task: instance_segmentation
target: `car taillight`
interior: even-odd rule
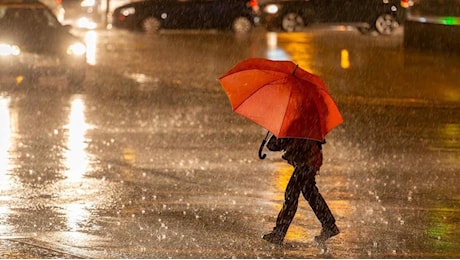
[[[260,11],[259,10],[259,5],[257,0],[249,0],[251,1],[247,2],[248,7],[250,7],[256,12]]]
[[[407,8],[412,5],[412,1],[410,0],[401,0],[400,3],[401,7],[406,8]]]

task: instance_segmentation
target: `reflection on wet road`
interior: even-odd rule
[[[226,258],[235,257],[316,258],[459,257],[459,173],[460,167],[458,58],[403,52],[400,36],[374,37],[353,32],[319,30],[305,33],[277,34],[257,31],[247,37],[219,32],[165,32],[152,36],[122,31],[80,32],[87,39],[89,68],[84,93],[76,94],[49,89],[58,83],[50,81],[45,89],[1,91],[0,99],[0,237],[21,237],[22,241],[46,243],[46,247],[62,250],[72,255],[101,258]],[[267,243],[259,237],[271,229],[283,200],[285,186],[293,169],[279,159],[279,154],[270,154],[264,162],[257,159],[257,148],[266,131],[232,112],[216,78],[246,57],[266,57],[274,59],[291,59],[324,78],[345,119],[345,123],[331,132],[324,147],[325,163],[317,180],[319,189],[330,205],[342,233],[329,241],[327,253],[317,247],[312,238],[320,232],[320,225],[303,199],[284,244],[281,248]]]

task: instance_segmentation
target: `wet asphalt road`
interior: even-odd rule
[[[460,158],[460,59],[454,56],[405,51],[401,45],[401,34],[389,37],[362,35],[355,31],[325,30],[319,29],[296,34],[268,34],[259,29],[247,36],[237,36],[230,33],[167,31],[154,36],[118,31],[76,32],[89,42],[88,75],[83,93],[69,93],[60,79],[46,78],[38,89],[6,89],[0,94],[0,256],[6,258],[368,258],[460,258],[459,210]],[[304,200],[300,202],[299,209],[283,246],[274,246],[259,238],[271,229],[283,199],[283,191],[293,169],[279,159],[280,154],[270,153],[265,161],[257,159],[257,150],[266,131],[232,112],[216,78],[240,60],[248,57],[287,58],[298,62],[300,66],[323,77],[343,114],[345,123],[331,132],[324,147],[325,162],[317,180],[320,190],[330,205],[342,233],[329,241],[327,250],[317,247],[312,238],[320,232],[320,225]]]

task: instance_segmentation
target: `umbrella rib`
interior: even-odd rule
[[[290,104],[291,99],[293,94],[292,95],[292,91],[293,93],[292,88],[289,94],[289,97],[287,103],[288,104]],[[283,123],[288,111],[288,109],[286,108],[284,112],[284,114],[282,118]],[[280,132],[283,127],[284,124],[280,124],[280,128],[278,129],[278,133]],[[288,76],[284,77],[287,78],[288,78]],[[287,107],[289,106],[285,106]],[[295,70],[294,71],[295,73]]]

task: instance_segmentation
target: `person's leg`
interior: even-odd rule
[[[297,168],[295,168],[293,173],[286,188],[285,195],[285,200],[282,208],[279,213],[276,221],[276,225],[271,233],[264,235],[262,238],[272,243],[281,244],[294,217],[298,206],[298,200],[303,184],[303,179],[304,174]]]
[[[316,173],[314,171],[308,170],[308,172],[304,187],[303,186],[302,193],[303,195],[308,202],[315,214],[318,219],[322,225],[322,230],[320,235],[314,238],[318,242],[323,242],[329,238],[336,235],[340,232],[335,223],[336,221],[325,200],[319,191],[316,185],[315,177]]]

